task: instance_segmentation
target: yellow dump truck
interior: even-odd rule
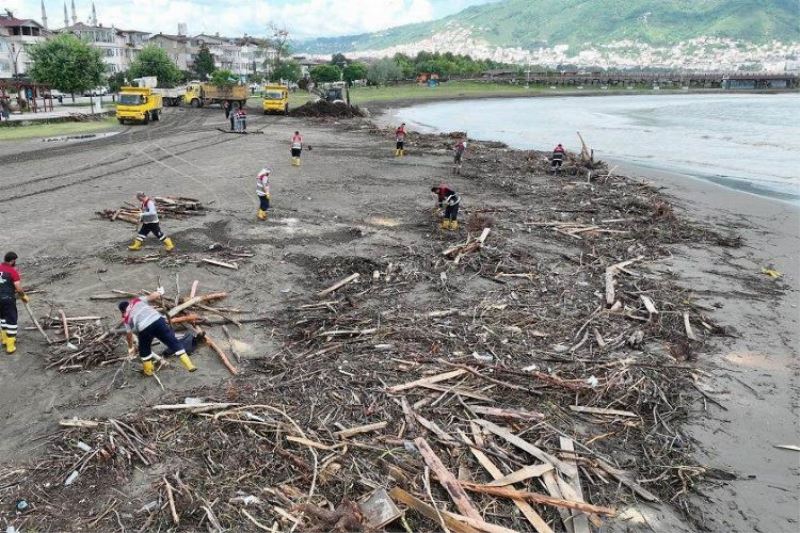
[[[241,106],[245,106],[249,91],[247,87],[242,85],[237,85],[225,87],[220,87],[209,83],[191,82],[187,86],[184,96],[184,103],[193,107],[202,107],[215,104],[221,105],[225,102],[232,103],[237,103]]]
[[[289,98],[288,87],[281,85],[265,85],[263,92],[263,103],[262,103],[264,114],[277,113],[288,114],[289,110]]]
[[[116,117],[121,125],[126,121],[139,122],[146,124],[151,120],[158,121],[163,107],[161,95],[154,93],[153,89],[146,87],[122,87],[120,91],[116,108]]]

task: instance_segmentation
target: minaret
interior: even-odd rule
[[[43,25],[45,30],[49,29],[48,28],[47,18],[45,6],[43,0],[41,0],[42,23]]]
[[[92,10],[91,25],[93,26],[97,26],[97,19],[95,5],[93,1],[92,6]]]
[[[74,0],[71,0],[72,24],[77,24],[77,18],[75,4]]]
[[[68,12],[67,7],[66,0],[64,2],[64,26],[65,28],[69,26]]]

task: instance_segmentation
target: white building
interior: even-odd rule
[[[27,72],[30,66],[30,59],[26,51],[28,47],[45,41],[49,33],[41,24],[30,19],[17,19],[8,11],[0,17],[0,78],[10,78],[23,75]]]
[[[151,36],[146,42],[146,44],[158,46],[163,49],[180,70],[191,70],[194,62],[194,56],[197,51],[190,43],[190,39],[186,36],[182,35],[175,35],[159,33]]]

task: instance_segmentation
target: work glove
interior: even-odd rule
[[[161,296],[163,296],[165,293],[165,289],[162,287],[158,287],[156,290],[157,293]]]
[[[24,303],[28,303],[29,302],[29,298],[26,293],[22,293],[20,296],[20,300]]]
[[[265,196],[265,198],[269,201],[271,201],[271,196],[268,192]]]

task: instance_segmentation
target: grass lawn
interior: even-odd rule
[[[35,124],[27,126],[10,126],[0,128],[0,141],[29,139],[43,137],[50,137],[91,133],[103,130],[106,130],[118,125],[115,118],[110,117],[103,120],[87,122],[64,122],[45,124]]]

